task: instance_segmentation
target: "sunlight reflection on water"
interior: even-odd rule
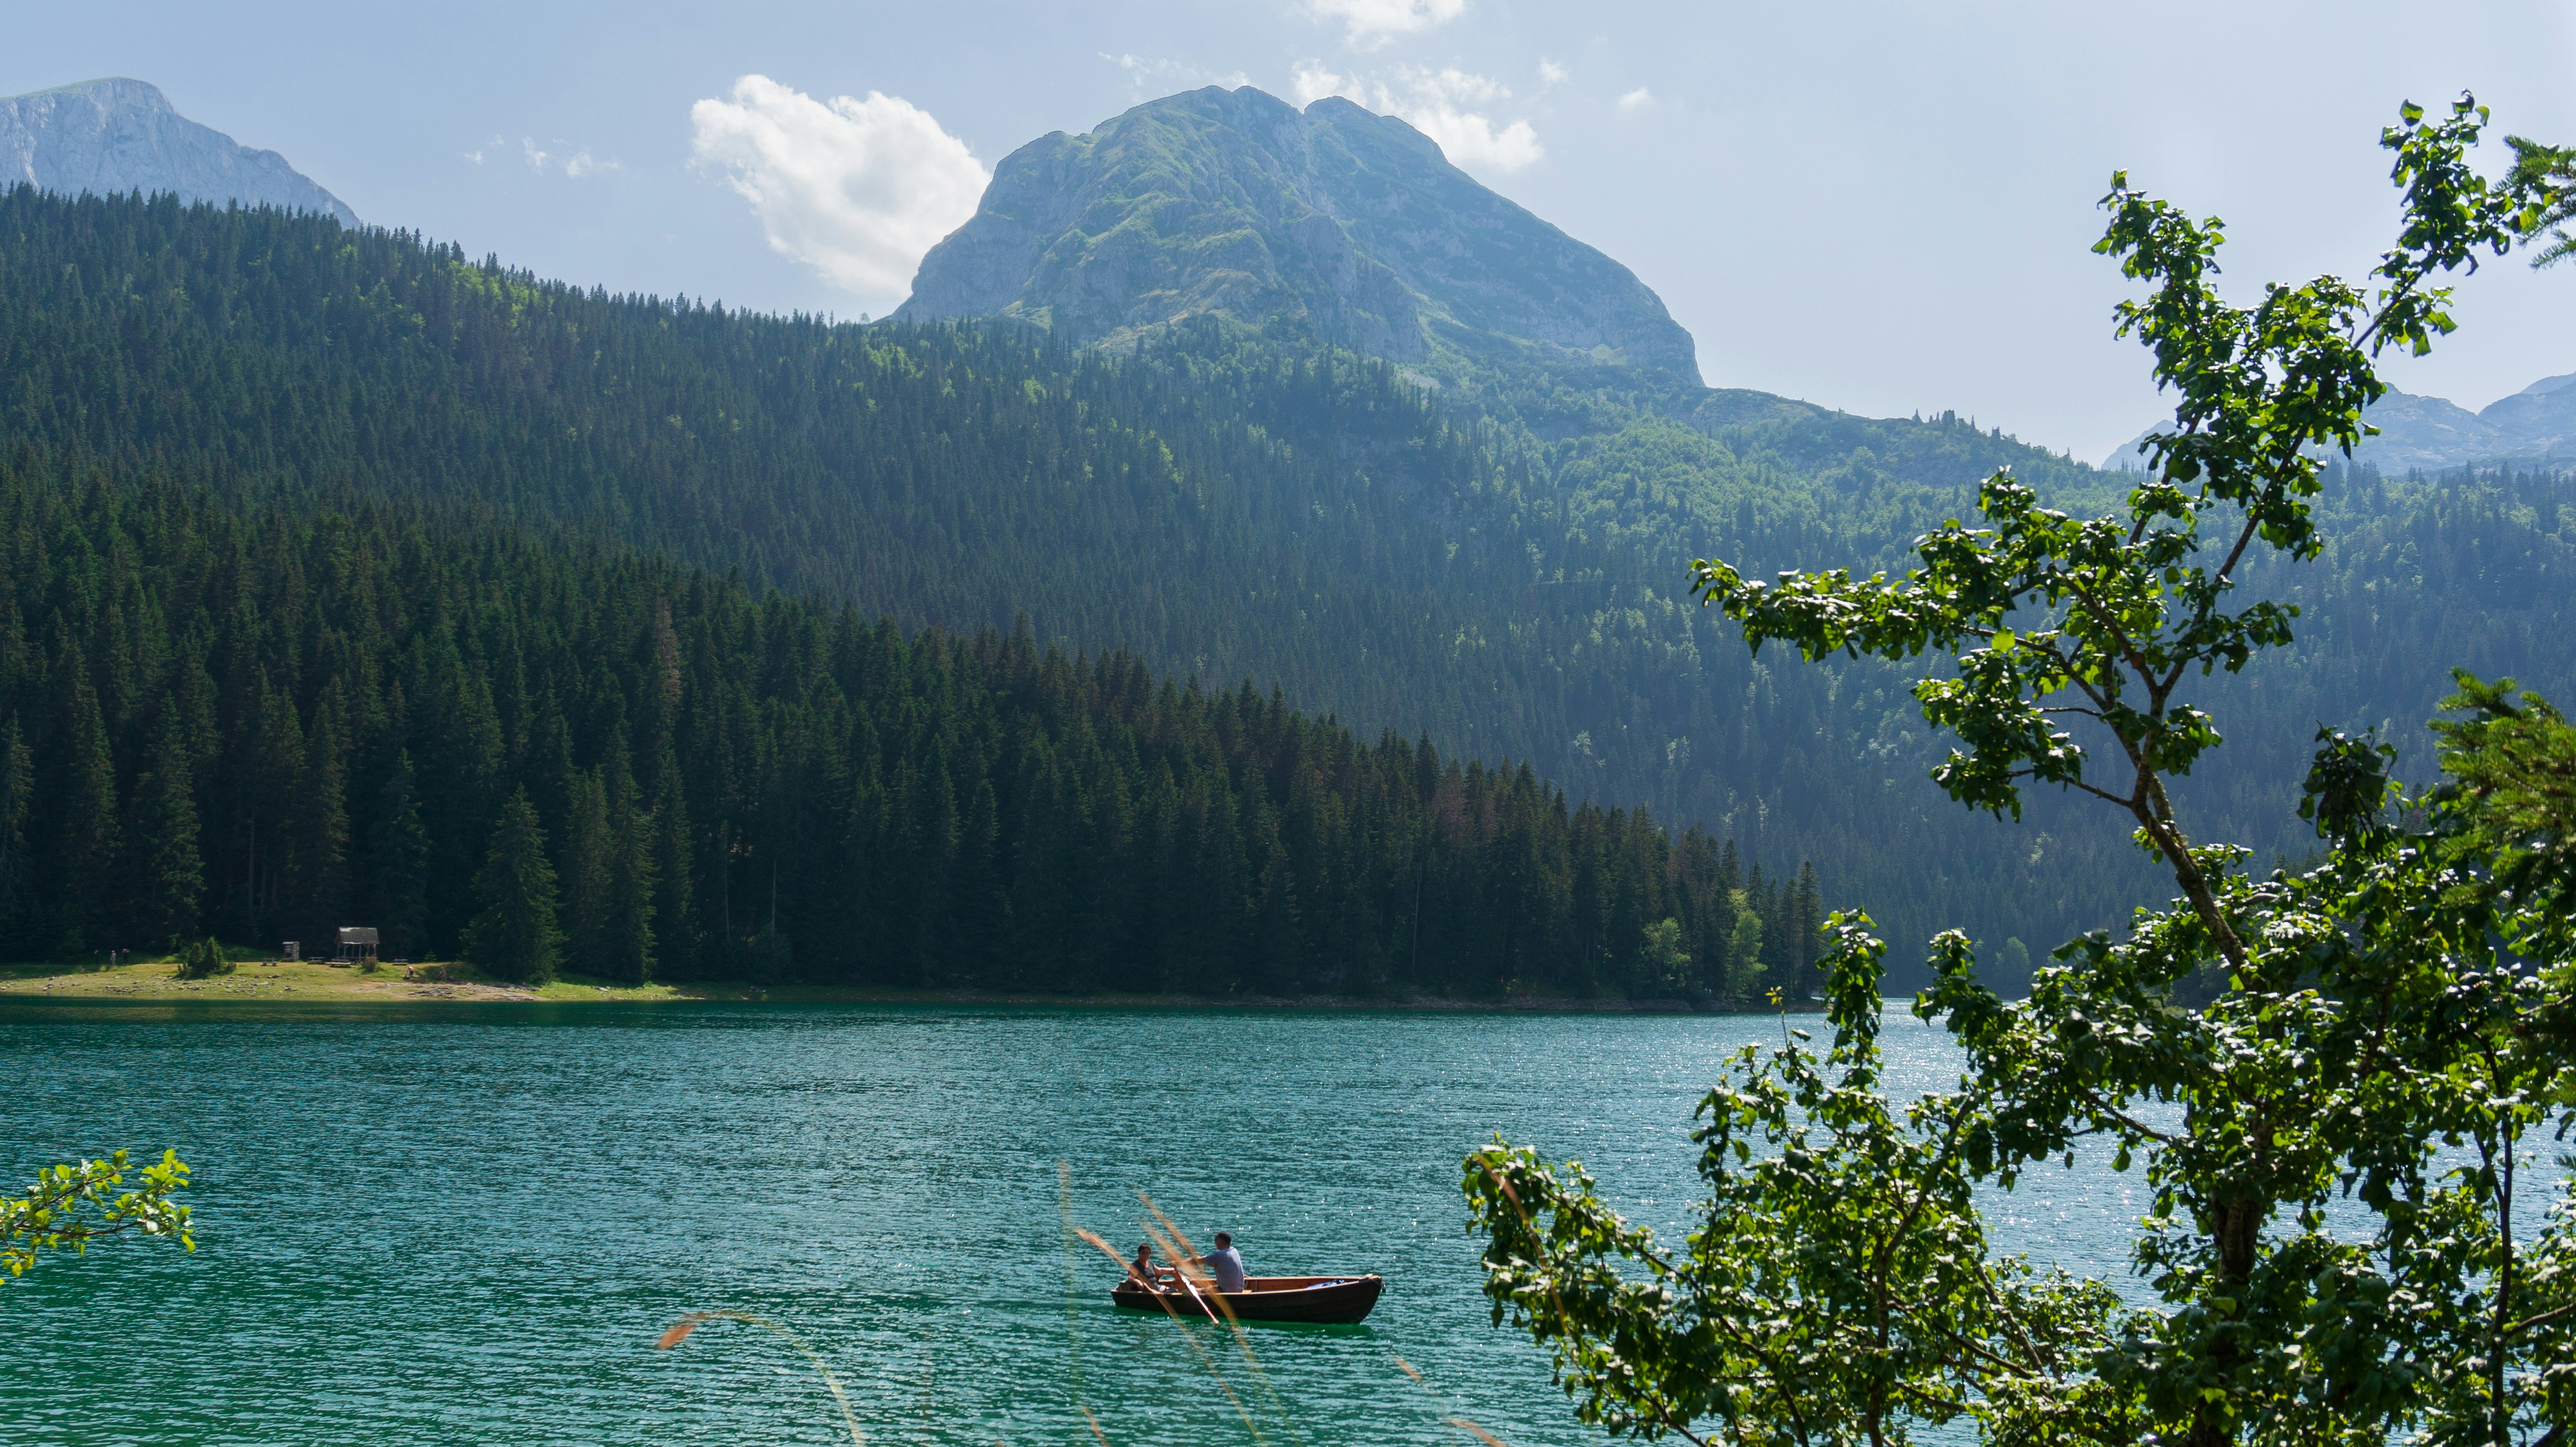
[[[1694,1196],[1690,1111],[1737,1046],[1779,1038],[1776,1017],[1450,1015],[777,1006],[465,1006],[284,1010],[0,1007],[0,1096],[13,1104],[0,1167],[22,1180],[38,1160],[173,1144],[195,1165],[202,1248],[194,1257],[122,1244],[0,1287],[20,1325],[0,1348],[0,1414],[15,1441],[845,1441],[828,1396],[792,1352],[757,1332],[720,1321],[669,1353],[650,1343],[685,1310],[756,1311],[798,1331],[833,1365],[873,1442],[1089,1441],[1084,1405],[1119,1445],[1241,1439],[1243,1429],[1195,1355],[1205,1349],[1259,1417],[1268,1403],[1228,1341],[1107,1308],[1108,1262],[1062,1243],[1056,1161],[1072,1163],[1072,1217],[1133,1251],[1144,1187],[1189,1231],[1231,1228],[1256,1274],[1374,1269],[1391,1282],[1378,1311],[1359,1328],[1257,1328],[1253,1345],[1299,1441],[1457,1442],[1440,1417],[1460,1412],[1520,1447],[1589,1441],[1528,1342],[1489,1327],[1456,1184],[1459,1158],[1496,1132],[1590,1167],[1623,1210],[1674,1237]],[[2046,1260],[2126,1281],[2128,1227],[2146,1207],[2142,1183],[2082,1160],[1996,1203],[1997,1236]],[[1891,1086],[1944,1088],[1957,1068],[1945,1036],[1891,1010]],[[1399,1353],[1426,1374],[1429,1393],[1394,1368]]]

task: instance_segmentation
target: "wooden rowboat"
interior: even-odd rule
[[[1358,1276],[1250,1277],[1243,1292],[1223,1293],[1201,1290],[1195,1298],[1189,1291],[1176,1287],[1158,1292],[1148,1290],[1131,1277],[1112,1290],[1113,1302],[1122,1309],[1173,1313],[1193,1317],[1214,1316],[1215,1310],[1204,1301],[1219,1298],[1237,1319],[1245,1321],[1349,1324],[1362,1321],[1374,1307],[1383,1289],[1383,1279],[1375,1274]]]

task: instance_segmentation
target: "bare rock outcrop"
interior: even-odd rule
[[[223,134],[179,115],[156,87],[138,80],[111,77],[0,99],[0,187],[23,182],[61,194],[174,193],[187,202],[236,202],[329,214],[350,227],[359,224],[355,212],[324,188],[293,169],[278,152],[244,147]]]

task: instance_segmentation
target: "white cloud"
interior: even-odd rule
[[[1404,67],[1397,71],[1398,79],[1416,96],[1435,103],[1454,105],[1488,103],[1495,100],[1511,98],[1510,90],[1491,78],[1463,71],[1453,66],[1434,71]]]
[[[902,99],[871,91],[863,101],[842,95],[826,103],[756,74],[739,77],[730,100],[702,99],[692,107],[696,163],[722,169],[728,183],[751,203],[772,249],[812,267],[835,288],[874,300],[905,296],[922,254],[972,216],[990,176],[961,140],[946,133],[930,114]]]
[[[521,146],[524,159],[530,168],[542,174],[552,165],[557,166],[567,178],[576,180],[605,171],[621,171],[623,164],[613,159],[605,161],[597,160],[585,147],[567,156],[538,147],[532,138],[523,136]],[[467,159],[479,165],[483,158],[483,151],[467,153]],[[499,137],[495,137],[491,144],[497,148],[507,144]],[[568,143],[558,139],[551,143],[560,148]]]
[[[1237,89],[1252,83],[1248,74],[1240,70],[1228,73],[1218,73],[1189,62],[1165,59],[1150,59],[1127,53],[1113,56],[1103,52],[1100,57],[1126,71],[1135,99],[1142,100],[1154,96],[1211,85]]]
[[[1313,60],[1297,65],[1291,85],[1302,106],[1329,95],[1340,95],[1381,113],[1399,116],[1436,142],[1454,164],[1471,171],[1510,174],[1537,162],[1545,153],[1532,126],[1526,119],[1498,122],[1482,108],[1512,97],[1509,89],[1493,79],[1453,67],[1432,70],[1406,66],[1378,76],[1340,75]]]
[[[1550,88],[1563,83],[1569,79],[1570,73],[1566,67],[1550,59],[1542,58],[1538,67],[1542,88]]]
[[[1656,105],[1656,100],[1648,88],[1641,87],[1619,97],[1617,104],[1618,108],[1624,111],[1635,112],[1648,109]]]
[[[1323,68],[1318,61],[1299,62],[1293,73],[1292,90],[1301,109],[1327,96],[1343,95],[1358,99],[1353,93],[1355,82]]]
[[[1355,48],[1372,49],[1382,45],[1395,35],[1417,33],[1457,18],[1465,9],[1467,0],[1309,0],[1309,12],[1318,20],[1340,20],[1345,26],[1347,43]]]
[[[1404,118],[1439,144],[1451,161],[1465,170],[1510,173],[1536,163],[1545,154],[1528,120],[1515,120],[1498,129],[1487,116],[1440,106],[1406,113]]]

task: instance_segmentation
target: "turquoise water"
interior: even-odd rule
[[[196,1167],[197,1253],[121,1242],[0,1287],[0,1436],[13,1443],[847,1442],[820,1379],[776,1338],[719,1321],[669,1353],[651,1343],[683,1311],[754,1311],[800,1333],[842,1379],[869,1443],[1087,1443],[1086,1405],[1114,1444],[1250,1441],[1200,1360],[1208,1353],[1275,1443],[1458,1443],[1441,1418],[1461,1414],[1519,1447],[1588,1441],[1527,1340],[1489,1326],[1455,1180],[1460,1157],[1495,1132],[1586,1163],[1631,1216],[1672,1232],[1692,1198],[1691,1107],[1738,1045],[1780,1036],[1776,1017],[1610,1017],[765,1006],[78,1007],[0,1006],[0,1179],[23,1183],[36,1163],[125,1146],[174,1146]],[[1132,1252],[1146,1189],[1194,1236],[1230,1228],[1255,1275],[1377,1270],[1390,1288],[1363,1326],[1253,1328],[1259,1378],[1213,1329],[1115,1313],[1105,1299],[1116,1269],[1088,1247],[1065,1250],[1057,1162],[1070,1163],[1070,1217]],[[2044,1177],[1997,1208],[2008,1233],[2073,1269],[2120,1273],[2138,1182],[2089,1169]],[[1891,1011],[1893,1085],[1938,1086],[1951,1067],[1940,1035]]]

